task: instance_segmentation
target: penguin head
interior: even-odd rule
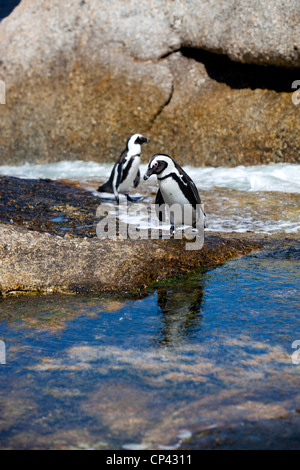
[[[131,151],[135,146],[139,146],[142,144],[146,142],[150,142],[150,139],[140,134],[133,134],[127,141],[127,146],[126,144],[127,151]]]
[[[147,170],[144,176],[144,180],[147,180],[152,174],[156,174],[158,176],[162,174],[166,169],[172,171],[175,165],[173,160],[170,156],[163,154],[156,154],[154,155],[153,155],[149,162]]]

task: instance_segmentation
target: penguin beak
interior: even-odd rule
[[[142,136],[141,135],[140,139],[143,144],[145,142],[146,143],[150,142],[150,139],[146,137]]]
[[[153,174],[153,170],[152,168],[148,168],[143,178],[145,180],[146,180]]]

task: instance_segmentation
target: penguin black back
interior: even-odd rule
[[[190,213],[192,220],[192,225],[195,226],[197,215],[197,213],[199,218],[200,210],[203,212],[203,208],[201,208],[201,200],[195,184],[188,174],[169,156],[165,154],[154,154],[150,160],[144,178],[146,181],[152,174],[156,175],[159,185],[159,189],[156,196],[155,205],[160,206],[163,204],[170,206],[176,204],[182,207],[183,210],[181,219],[177,218],[183,223],[184,217],[184,211],[187,211],[190,206]],[[163,217],[160,210],[158,214],[160,221]]]

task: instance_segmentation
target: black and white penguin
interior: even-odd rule
[[[144,176],[144,180],[147,180],[151,175],[155,174],[159,183],[159,189],[157,193],[155,201],[157,214],[160,221],[165,221],[165,214],[157,208],[164,204],[167,206],[178,204],[182,209],[180,214],[170,214],[171,227],[182,225],[184,224],[191,225],[195,228],[197,223],[202,215],[203,224],[205,216],[198,191],[193,181],[189,176],[170,156],[163,154],[156,154],[150,159],[147,170]],[[187,223],[192,221],[192,223]]]
[[[127,141],[126,147],[121,154],[114,166],[111,173],[109,180],[98,188],[99,192],[113,193],[116,199],[118,200],[118,194],[124,194],[130,199],[128,195],[130,187],[133,185],[134,188],[137,187],[140,181],[140,173],[139,169],[141,149],[141,145],[151,140],[139,134],[133,134]]]

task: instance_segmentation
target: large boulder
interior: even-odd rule
[[[220,2],[190,0],[185,2],[166,0],[103,1],[85,0],[52,1],[22,0],[19,6],[0,24],[0,79],[6,82],[6,105],[0,105],[1,128],[0,157],[5,163],[46,162],[76,158],[85,160],[110,161],[117,158],[131,132],[142,132],[152,138],[144,160],[157,151],[169,152],[181,162],[206,165],[231,165],[286,161],[299,162],[300,126],[299,107],[292,102],[292,82],[298,78],[293,69],[300,67],[300,29],[298,20],[300,7],[295,0],[254,2],[249,0]]]

